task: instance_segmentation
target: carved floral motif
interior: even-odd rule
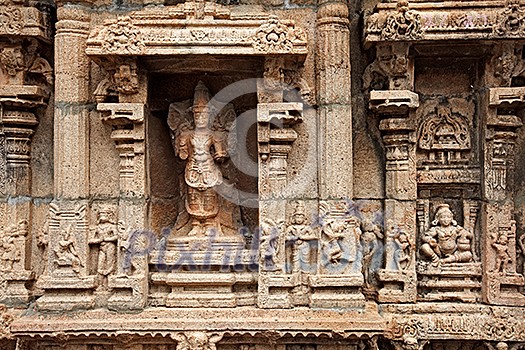
[[[402,39],[420,39],[422,36],[421,15],[417,12],[413,10],[409,10],[409,4],[407,0],[399,0],[396,8],[396,12],[389,15],[387,18],[385,26],[381,35],[383,39],[389,40]]]
[[[117,21],[105,29],[103,44],[103,49],[110,53],[135,54],[140,54],[144,47],[142,35],[140,29],[135,26],[129,16],[122,16],[117,19]]]
[[[216,344],[222,339],[222,335],[218,334],[212,334],[204,332],[198,331],[192,331],[194,332],[177,333],[172,336],[177,341],[177,345],[176,350],[216,350]]]
[[[305,34],[301,29],[290,27],[284,24],[274,15],[270,15],[267,23],[264,24],[259,27],[253,39],[253,46],[256,51],[267,53],[276,53],[289,52],[293,51],[293,45],[295,41],[305,41]]]
[[[501,36],[510,35],[523,35],[525,32],[525,10],[522,8],[520,0],[507,0],[505,9],[501,13],[498,17],[495,25],[494,26],[494,31],[497,35]]]
[[[20,9],[16,7],[10,6],[0,6],[0,28],[8,34],[19,34],[23,27],[22,14]]]

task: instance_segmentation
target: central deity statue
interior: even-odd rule
[[[436,265],[443,263],[468,262],[472,260],[471,244],[472,234],[457,224],[453,216],[452,212],[447,204],[439,205],[435,215],[435,219],[432,223],[433,226],[426,232],[422,238],[422,244],[420,250],[421,254],[430,259]]]
[[[186,162],[183,176],[182,197],[185,198],[185,212],[179,218],[177,225],[184,231],[183,226],[191,228],[186,235],[195,237],[214,236],[219,237],[225,234],[223,227],[233,229],[234,223],[232,205],[218,194],[218,189],[223,194],[227,194],[232,187],[225,179],[221,170],[221,165],[228,159],[228,130],[235,117],[234,107],[227,103],[221,108],[211,101],[211,95],[203,82],[199,82],[195,89],[193,101],[185,101],[171,104],[168,120],[172,133],[172,142],[176,155],[182,160]]]

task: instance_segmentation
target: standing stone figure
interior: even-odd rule
[[[102,209],[98,214],[97,226],[93,229],[93,237],[89,242],[90,245],[98,246],[98,256],[97,273],[99,288],[103,289],[107,289],[108,277],[111,274],[115,272],[116,262],[118,232],[116,223],[111,220],[110,217],[112,213],[108,210]]]
[[[294,211],[291,217],[291,224],[286,231],[286,238],[288,242],[292,243],[292,272],[312,272],[313,266],[313,244],[317,237],[311,226],[306,224],[306,218],[304,204],[296,201]]]
[[[209,92],[203,82],[199,82],[196,87],[192,105],[187,106],[187,102],[174,103],[170,107],[170,114],[168,118],[168,123],[172,131],[174,149],[179,158],[186,162],[184,173],[185,195],[185,208],[190,217],[191,229],[187,235],[192,236],[219,236],[223,234],[219,217],[220,210],[225,210],[216,189],[224,183],[220,165],[228,159],[227,144],[227,135],[226,118],[230,122],[236,117],[232,105],[227,105],[222,109],[228,112],[218,113],[215,107],[210,103],[211,97]],[[191,118],[186,117],[189,113]]]
[[[491,245],[494,249],[496,253],[495,259],[495,263],[493,271],[498,272],[504,274],[508,272],[508,266],[512,261],[511,257],[508,251],[508,238],[505,232],[500,232],[498,237],[494,239]]]
[[[422,244],[420,250],[421,254],[431,260],[433,264],[438,265],[441,263],[468,262],[472,260],[472,255],[470,242],[474,235],[457,224],[453,217],[453,213],[450,209],[448,204],[439,205],[435,215],[435,219],[432,223],[433,226],[426,232],[422,238]]]

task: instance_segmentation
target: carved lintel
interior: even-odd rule
[[[405,114],[410,110],[419,107],[419,94],[406,90],[372,90],[370,92],[369,107],[373,110],[381,114]]]

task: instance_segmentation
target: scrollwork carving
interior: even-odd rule
[[[400,38],[413,40],[417,39],[421,39],[423,34],[421,22],[421,16],[418,12],[409,9],[409,2],[406,0],[399,0],[397,3],[396,12],[391,14],[387,18],[386,23],[381,35],[382,38],[388,40],[395,40]]]
[[[495,34],[500,36],[517,35],[523,35],[525,32],[525,11],[521,5],[521,0],[507,0],[505,8],[500,14],[497,18],[497,20],[493,28]]]
[[[105,31],[103,38],[102,48],[109,53],[116,53],[139,54],[143,51],[144,45],[141,30],[133,24],[132,19],[128,16],[121,16],[113,23],[104,29]]]
[[[22,14],[21,10],[19,8],[12,6],[2,6],[0,9],[0,26],[6,33],[11,35],[20,33],[23,27]]]
[[[294,43],[296,41],[305,41],[305,33],[299,28],[290,27],[284,24],[274,15],[270,15],[267,22],[259,27],[253,39],[253,46],[256,51],[267,53],[285,53],[293,51]]]

